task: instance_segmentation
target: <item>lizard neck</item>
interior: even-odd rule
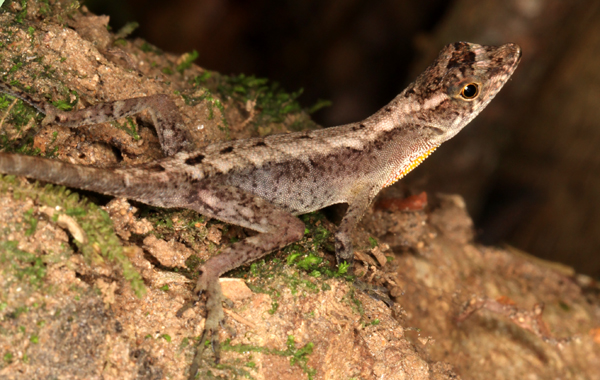
[[[438,148],[434,145],[427,150],[427,146],[423,148],[416,146],[409,156],[401,158],[392,159],[391,165],[391,169],[384,178],[385,178],[382,188],[390,186],[405,176],[419,165],[432,153]]]
[[[449,138],[444,130],[420,117],[421,108],[418,102],[410,101],[404,96],[404,91],[388,104],[363,122],[367,125],[373,135],[373,146],[379,151],[375,153],[378,158],[380,171],[377,175],[378,190],[391,185],[405,176],[427,158],[440,145]]]

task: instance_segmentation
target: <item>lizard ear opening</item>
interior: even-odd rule
[[[461,97],[466,100],[474,100],[479,95],[480,91],[480,87],[478,83],[469,83],[465,85],[461,89],[460,93]]]

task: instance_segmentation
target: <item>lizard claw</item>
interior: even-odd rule
[[[194,380],[200,367],[201,358],[206,347],[205,343],[207,338],[210,333],[211,337],[211,346],[215,355],[215,362],[217,365],[220,361],[220,343],[218,339],[218,332],[215,330],[210,330],[205,327],[205,328],[198,344],[192,363],[190,367],[190,374],[187,380]]]
[[[47,110],[46,114],[44,118],[41,123],[42,126],[45,126],[56,122],[56,113],[51,110]]]
[[[218,334],[220,324],[224,321],[224,314],[222,304],[223,296],[218,279],[204,273],[199,279],[194,293],[199,293],[206,292],[207,299],[206,303],[207,317],[206,315],[205,325],[190,368],[189,380],[194,380],[199,369],[203,353],[206,347],[205,343],[210,335],[211,344],[215,357],[215,362],[219,364],[220,358],[220,344]],[[185,308],[185,305],[178,313]]]
[[[390,309],[394,305],[394,301],[390,298],[390,291],[386,288],[382,286],[378,286],[366,283],[366,282],[356,279],[352,284],[359,290],[360,290],[372,298],[384,302]]]
[[[192,300],[185,302],[183,306],[176,312],[176,316],[177,318],[181,318],[185,312],[189,309],[193,308],[197,304],[198,300]]]

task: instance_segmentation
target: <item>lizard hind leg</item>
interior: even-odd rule
[[[272,251],[282,248],[291,243],[301,239],[304,233],[304,223],[294,216],[262,198],[232,186],[213,186],[207,185],[198,189],[196,198],[192,199],[187,207],[207,216],[216,218],[222,221],[259,231],[258,235],[249,237],[226,248],[218,255],[211,258],[199,268],[201,273],[194,291],[196,295],[205,294],[207,299],[206,304],[207,315],[204,330],[191,367],[189,379],[194,379],[200,364],[205,346],[204,342],[210,336],[216,360],[219,361],[219,342],[218,338],[219,324],[225,319],[222,304],[224,299],[218,278],[221,274],[262,257]]]
[[[163,151],[166,156],[171,156],[181,151],[190,150],[190,139],[177,106],[168,95],[157,94],[148,96],[95,104],[79,110],[66,112],[60,110],[49,104],[39,103],[45,108],[42,112],[46,114],[42,124],[56,123],[71,128],[108,122],[137,114],[143,111],[148,111],[151,117]],[[32,105],[39,109],[37,104]],[[4,89],[0,85],[0,90]]]

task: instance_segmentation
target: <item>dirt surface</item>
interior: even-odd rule
[[[365,217],[355,238],[356,254],[355,272],[363,283],[387,288],[394,302],[390,305],[359,290],[331,265],[334,226],[319,213],[304,217],[308,232],[301,242],[226,276],[222,283],[232,302],[226,310],[228,327],[221,332],[222,363],[216,365],[211,351],[207,350],[200,378],[312,379],[600,379],[600,287],[590,279],[567,268],[535,259],[513,249],[483,247],[473,242],[474,230],[461,197],[450,195],[420,196],[405,199],[392,187]],[[0,193],[0,379],[184,379],[204,322],[201,304],[176,317],[176,313],[191,296],[195,267],[230,242],[252,233],[181,210],[158,210],[86,193],[104,212],[58,190],[36,186],[27,180],[1,178]],[[214,91],[204,98],[211,85],[195,85],[205,71],[194,64],[180,72],[175,68],[185,57],[175,57],[139,42],[121,40],[106,31],[107,19],[69,8],[65,3],[53,3],[47,12],[31,1],[21,23],[15,21],[22,9],[12,2],[13,13],[0,14],[1,66],[8,79],[30,87],[33,93],[52,100],[80,98],[76,106],[157,93],[172,93],[199,147],[213,141],[286,131],[302,126],[314,127],[303,112],[256,124],[265,112],[255,103]],[[161,155],[152,127],[144,115],[132,120],[139,136],[109,124],[72,130],[51,125],[39,131],[34,117],[22,125],[4,109],[0,132],[9,139],[4,149],[15,149],[15,143],[67,161],[100,166],[148,161]],[[127,276],[127,269],[102,253],[108,244],[125,255],[142,278],[146,294],[139,296]],[[111,215],[96,228],[105,239],[95,241],[88,225],[94,215]],[[201,99],[189,104],[181,94]]]

